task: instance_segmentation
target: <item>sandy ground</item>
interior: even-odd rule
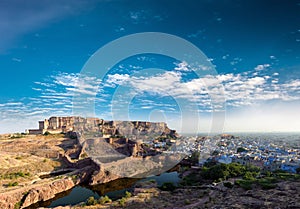
[[[69,139],[64,138],[63,135],[52,135],[46,136],[26,135],[22,138],[17,138],[13,139],[9,138],[9,135],[0,135],[0,192],[18,188],[19,187],[26,186],[39,181],[39,175],[45,173],[60,169],[64,167],[58,159],[59,153],[63,153],[66,148],[73,145],[73,141]],[[17,186],[8,185],[14,183],[17,182]]]

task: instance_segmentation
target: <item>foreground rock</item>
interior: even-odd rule
[[[45,201],[54,198],[56,194],[66,191],[74,187],[75,185],[72,179],[68,178],[69,179],[63,179],[52,182],[50,184],[46,185],[44,185],[30,189],[28,192],[28,194],[23,196],[24,201],[22,205],[22,207],[26,207],[32,205],[30,204],[36,203],[40,201]]]
[[[300,182],[282,181],[284,182],[279,183],[277,188],[268,190],[263,190],[259,188],[255,188],[251,190],[245,190],[239,187],[228,188],[220,185],[214,187],[206,186],[202,186],[198,187],[194,186],[190,186],[179,188],[172,192],[166,191],[162,191],[156,188],[156,186],[149,184],[140,188],[135,188],[132,197],[126,199],[125,206],[121,206],[118,200],[108,205],[82,206],[77,206],[71,207],[76,209],[83,208],[89,209],[96,208],[121,208],[134,209],[138,208],[151,209],[157,208],[178,209],[190,209],[195,208],[199,209],[210,208],[235,209],[260,209],[287,208],[300,209]]]
[[[36,203],[40,201],[45,201],[54,198],[56,194],[60,193],[61,192],[66,191],[74,187],[75,185],[72,179],[70,178],[64,178],[66,179],[61,179],[51,182],[31,187],[32,188],[24,188],[0,194],[0,208],[11,209],[18,208],[18,207],[22,208],[30,206],[32,204]]]

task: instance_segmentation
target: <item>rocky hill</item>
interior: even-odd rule
[[[64,135],[60,133],[51,133],[51,129],[43,134],[28,135],[24,134],[0,136],[0,163],[1,167],[0,178],[0,208],[16,208],[28,206],[37,202],[47,200],[55,196],[55,194],[71,189],[74,186],[83,182],[91,184],[105,183],[122,177],[137,176],[141,173],[146,173],[154,169],[162,170],[164,161],[172,165],[179,162],[181,158],[174,156],[161,156],[159,150],[154,152],[152,148],[141,146],[146,140],[153,140],[157,137],[164,139],[176,139],[178,135],[175,130],[169,129],[165,123],[158,123],[134,121],[108,121],[97,119],[87,119],[72,117],[72,120],[67,118],[54,118],[55,120],[50,120],[51,127],[62,128],[66,128],[63,121],[68,121],[68,126],[72,126],[72,131]],[[96,158],[102,156],[110,158],[109,163],[98,162]],[[156,156],[146,158],[147,153],[152,155],[159,154]],[[97,155],[91,155],[94,151]],[[118,158],[111,158],[113,156]]]

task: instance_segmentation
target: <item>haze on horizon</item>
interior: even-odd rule
[[[82,94],[96,102],[94,116],[105,119],[126,119],[120,114],[115,117],[112,113],[113,104],[122,104],[130,97],[128,113],[131,120],[166,121],[169,127],[179,131],[194,132],[188,127],[199,119],[199,132],[210,132],[213,113],[217,114],[215,120],[223,124],[219,131],[230,132],[300,132],[300,11],[300,5],[298,0],[285,1],[276,0],[272,1],[216,0],[167,1],[145,0],[104,1],[98,0],[87,1],[79,0],[47,1],[30,0],[25,2],[14,0],[5,0],[0,2],[0,67],[1,71],[0,82],[0,133],[22,132],[26,129],[37,127],[37,121],[54,116],[73,116],[73,99],[75,94]],[[110,42],[123,36],[143,32],[158,32],[172,34],[187,40],[202,50],[216,69],[217,75],[198,77],[194,72],[195,68],[207,71],[207,66],[194,66],[184,60],[177,60],[162,55],[144,54],[131,57],[118,63],[101,78],[93,75],[82,77],[80,73],[87,60],[100,48]],[[186,103],[197,107],[197,114],[188,115],[189,121],[185,124],[180,124],[182,109],[178,103],[178,99],[184,99]],[[206,90],[221,84],[222,96],[226,100],[225,104],[212,106],[212,97]],[[123,89],[127,90],[125,94],[116,94]],[[120,113],[123,107],[118,106]],[[157,71],[148,69],[162,69]]]

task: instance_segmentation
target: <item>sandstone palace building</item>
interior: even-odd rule
[[[46,131],[53,134],[56,133],[66,133],[74,130],[74,126],[76,122],[80,121],[85,122],[90,122],[98,124],[101,123],[102,120],[97,118],[83,118],[75,116],[67,117],[58,117],[54,116],[56,117],[51,117],[42,121],[39,121],[39,128],[37,129],[30,129],[26,131],[30,134],[44,134]]]

